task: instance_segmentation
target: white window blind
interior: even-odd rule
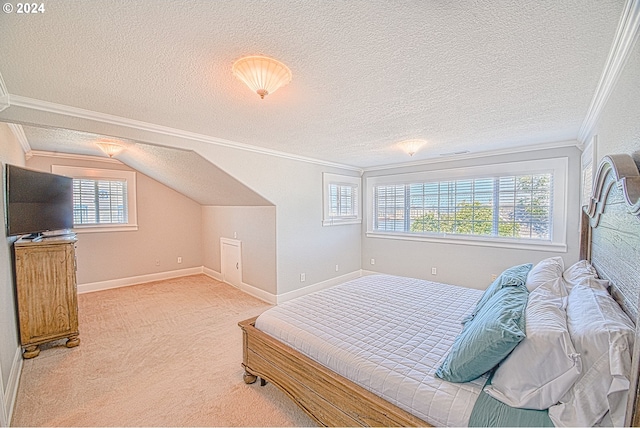
[[[323,225],[327,226],[343,224],[361,223],[360,194],[360,177],[355,177],[343,176],[335,174],[323,173],[323,185],[324,189],[323,196]]]
[[[127,183],[123,180],[104,180],[84,179],[73,179],[74,215],[74,225],[122,224],[128,223],[127,206]]]
[[[526,249],[534,248],[552,251],[566,251],[568,176],[568,158],[562,157],[526,161],[508,162],[450,169],[436,169],[398,174],[380,173],[366,178],[366,188],[367,236],[376,238],[416,240]]]
[[[444,234],[474,235],[549,240],[552,220],[553,176],[550,172],[543,174],[510,176],[376,186],[374,190],[374,231],[397,231],[409,233],[427,234],[431,233]]]
[[[582,189],[581,202],[581,206],[587,205],[589,204],[593,188],[593,183],[594,163],[596,158],[597,142],[597,136],[593,136],[589,143],[585,146],[581,156],[581,164],[582,172],[581,183]]]
[[[343,184],[329,184],[330,202],[330,216],[334,218],[356,218],[358,210],[357,195],[357,189],[355,186]]]
[[[74,190],[73,200],[74,216],[74,230],[79,233],[93,232],[133,231],[137,229],[136,182],[136,175],[135,171],[90,168],[56,165],[52,165],[52,172],[73,178]]]

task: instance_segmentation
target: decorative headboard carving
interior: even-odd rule
[[[631,382],[627,410],[626,425],[636,426],[640,425],[640,409],[638,385],[638,375],[640,371],[640,332],[638,319],[640,299],[640,174],[636,165],[631,156],[624,154],[604,156],[600,164],[594,180],[593,194],[589,204],[584,211],[581,242],[581,256],[591,261],[601,278],[607,279],[611,284],[611,293],[623,309],[637,325],[632,364]]]
[[[620,304],[624,311],[635,321],[637,320],[640,291],[640,217],[640,174],[634,161],[628,154],[606,156],[602,159],[595,177],[593,195],[585,211],[589,218],[589,238],[582,243],[590,245],[586,255],[598,272],[599,276],[610,281],[612,285],[612,294]]]
[[[640,216],[640,174],[634,161],[629,155],[623,154],[605,156],[600,163],[595,179],[592,196],[589,205],[586,209],[586,213],[590,218],[591,227],[597,227],[601,215],[604,208],[607,197],[614,183],[621,191],[629,213],[636,216]]]

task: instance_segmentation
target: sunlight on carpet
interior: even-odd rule
[[[315,426],[314,422],[278,389],[268,383],[265,387],[244,384],[242,377],[242,334],[237,322],[262,313],[269,305],[234,288],[201,274],[122,288],[79,295],[80,347],[67,349],[61,341],[42,346],[41,355],[24,363],[11,426]]]

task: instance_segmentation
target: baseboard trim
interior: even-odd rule
[[[7,418],[7,426],[11,426],[11,420],[17,396],[20,376],[23,367],[22,348],[18,347],[16,350],[12,366],[4,396],[4,403],[5,414]]]
[[[137,276],[104,281],[82,284],[78,285],[78,293],[80,294],[135,285],[155,281],[169,279],[185,276],[203,273],[203,266],[184,269],[151,274]]]
[[[222,275],[221,273],[209,268],[205,267],[203,267],[203,273],[208,276],[216,280],[223,282]]]
[[[285,293],[277,295],[277,304],[279,304],[310,293],[331,287],[356,278],[363,276],[361,269],[350,273],[346,274],[323,281],[298,289]]]
[[[366,276],[371,275],[380,274],[379,272],[367,270],[361,270],[361,276]]]
[[[225,283],[239,289],[240,290],[267,303],[275,305],[277,301],[277,296],[273,294],[260,289],[254,286],[244,283],[244,282],[239,286],[224,281],[221,273],[216,271],[209,268],[203,267],[203,273],[211,277],[212,278]]]
[[[204,274],[214,279],[228,284],[240,290],[269,304],[276,305],[313,292],[328,288],[359,277],[377,273],[372,271],[362,270],[358,270],[285,293],[277,295],[268,292],[249,284],[243,283],[239,286],[223,281],[221,273],[206,267],[203,266],[186,269],[131,277],[105,281],[82,284],[78,285],[78,294],[86,293],[135,285],[155,281],[197,274]]]

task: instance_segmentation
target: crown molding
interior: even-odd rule
[[[590,135],[594,129],[601,113],[608,99],[611,94],[637,39],[640,26],[640,0],[627,0],[621,17],[618,26],[616,33],[606,64],[585,118],[578,134],[578,139],[580,143],[580,147],[584,147]]]
[[[54,152],[47,151],[31,150],[31,156],[38,156],[55,158],[75,160],[89,161],[109,163],[122,165],[122,162],[116,159],[105,157],[89,155],[74,154]]]
[[[164,126],[108,114],[21,96],[17,95],[11,95],[11,105],[48,113],[88,120],[167,136],[174,137],[225,147],[297,161],[335,168],[354,171],[362,173],[362,169],[354,166],[325,161],[245,144],[212,137],[206,135]]]
[[[9,93],[1,73],[0,74],[0,112],[9,107],[10,106]]]
[[[6,123],[22,147],[23,151],[27,157],[31,157],[32,151],[27,137],[22,126],[23,125],[11,123]]]
[[[457,155],[453,155],[427,159],[423,160],[398,164],[391,164],[364,168],[364,172],[368,172],[386,170],[434,164],[469,159],[474,159],[504,155],[508,155],[528,152],[540,150],[548,150],[567,147],[577,147],[577,141],[573,140],[564,141],[549,143],[530,145],[505,149],[501,149],[479,152],[470,152]]]

